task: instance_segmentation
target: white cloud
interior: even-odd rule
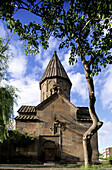
[[[12,54],[13,56],[9,61],[9,67],[8,71],[11,73],[12,77],[16,78],[20,78],[21,77],[25,74],[27,66],[27,59],[25,55],[21,50],[21,44],[18,40],[15,44],[15,41],[13,41],[13,44],[9,45],[10,52],[9,56],[10,55]]]
[[[23,56],[16,58],[15,58],[11,61],[9,63],[9,72],[11,72],[12,76],[16,78],[19,77],[23,76],[26,70],[25,66],[26,68],[26,63],[24,58],[21,57]]]
[[[75,68],[78,64],[79,63],[74,63],[74,65],[70,65],[69,62],[70,55],[70,51],[69,49],[68,53],[64,54],[64,60],[62,61],[62,65],[63,65],[66,71],[68,71],[74,69],[74,66]],[[77,58],[78,58],[78,57],[77,56]]]
[[[105,37],[107,33],[108,35],[109,31],[106,29],[102,30],[104,31],[104,35]]]
[[[79,94],[83,101],[87,100],[88,98],[88,93],[87,82],[84,74],[79,73],[79,72],[75,74],[74,74],[71,72],[68,73],[68,74],[71,80],[72,84],[72,92],[75,93]]]
[[[110,147],[112,146],[112,122],[111,121],[107,121],[105,118],[103,121],[104,123],[102,127],[101,128],[100,130],[99,128],[98,135],[99,133],[98,139],[99,137],[99,147],[100,145],[99,149],[101,150],[105,148]]]
[[[50,60],[50,58],[48,57],[43,60],[41,60],[38,62],[42,65],[41,69],[44,70],[45,70]]]
[[[60,41],[56,39],[53,37],[52,36],[49,40],[49,48],[46,50],[45,50],[39,46],[39,52],[40,50],[39,55],[38,53],[35,57],[35,61],[37,62],[37,60],[40,64],[41,69],[44,71],[47,66],[47,65],[49,62],[54,53],[54,51],[58,51],[57,56],[58,54],[59,59],[62,60],[62,59],[64,56],[64,55],[66,56],[64,60],[66,60],[63,66],[66,67],[67,65],[69,66],[68,60],[69,61],[67,56],[69,53],[69,51],[66,55],[65,52],[66,50],[65,49],[61,50],[58,49]]]
[[[14,87],[18,88],[18,92],[17,93],[19,97],[17,101],[18,105],[17,107],[15,104],[14,109],[14,114],[17,115],[17,111],[21,105],[29,105],[34,106],[38,104],[40,100],[40,93],[39,86],[39,82],[34,79],[30,77],[24,77],[24,79],[20,80],[22,79],[18,80],[20,79],[17,80],[13,79],[10,80],[10,85],[14,86]]]
[[[17,111],[21,105],[30,105],[34,106],[38,104],[40,100],[40,96],[39,83],[36,79],[35,74],[36,74],[36,70],[34,68],[32,76],[31,74],[27,72],[27,68],[31,67],[28,64],[28,59],[25,55],[23,50],[22,49],[22,44],[19,40],[15,41],[12,38],[9,45],[9,49],[8,53],[10,57],[12,54],[12,58],[11,56],[10,59],[8,63],[9,69],[8,67],[8,72],[9,72],[11,76],[8,82],[4,81],[3,80],[2,85],[8,84],[13,86],[19,90],[15,93],[17,93],[19,97],[17,101],[17,104],[19,105],[14,105],[14,116],[18,115],[17,114]]]
[[[39,54],[37,54],[35,59],[36,61],[46,59],[44,58],[48,58],[52,56],[55,50],[56,52],[58,49],[59,41],[53,37],[50,37],[49,42],[49,48],[46,50],[44,50],[41,46],[40,44],[39,49]]]
[[[9,66],[8,70],[14,78],[22,77],[25,73],[26,71],[27,59],[23,51],[22,50],[22,42],[21,42],[18,40],[15,41],[12,36],[8,44],[9,48],[9,50],[7,52],[10,57],[10,59],[8,65]],[[8,37],[9,39],[11,34],[7,28],[5,28],[5,24],[1,22],[0,23],[0,36],[2,36],[5,40],[6,41]]]
[[[36,80],[37,79],[39,79],[40,81],[41,77],[39,76],[39,72],[40,74],[42,72],[42,68],[38,65],[39,66],[34,66],[36,67],[32,68],[32,73],[28,76],[30,76]]]
[[[101,87],[101,100],[104,107],[104,108],[107,107],[110,109],[112,109],[112,66],[111,65],[107,67],[103,72],[102,89]]]
[[[4,27],[4,25],[1,21],[0,24],[0,37],[5,38],[7,33]]]
[[[16,42],[13,40],[12,40],[10,45],[9,46],[10,52],[9,50],[10,55],[13,54],[13,58],[12,56],[11,58],[8,65],[9,65],[8,71],[10,72],[11,77],[9,81],[9,85],[11,85],[18,89],[17,93],[19,97],[17,101],[17,104],[19,105],[14,105],[14,113],[15,117],[17,115],[17,111],[21,105],[28,105],[35,106],[39,103],[40,99],[40,93],[39,86],[39,82],[37,81],[38,75],[36,77],[36,72],[38,68],[39,67],[36,67],[32,68],[32,75],[30,71],[29,73],[29,69],[31,66],[29,62],[28,64],[28,57],[26,57],[23,50],[22,49],[22,44],[18,39]]]
[[[71,103],[75,105],[77,102],[77,101],[74,97],[72,100],[71,98]]]
[[[59,46],[60,40],[57,39],[53,37],[50,37],[49,42],[49,47],[52,51],[53,48],[55,51],[57,50]]]

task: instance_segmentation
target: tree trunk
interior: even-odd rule
[[[95,106],[95,102],[96,98],[95,100],[94,88],[93,79],[90,75],[91,73],[90,68],[90,64],[89,66],[86,62],[86,65],[83,61],[84,69],[88,85],[89,95],[89,110],[90,116],[92,120],[92,124],[90,128],[84,133],[83,137],[83,141],[84,155],[85,163],[85,167],[89,167],[87,166],[92,164],[92,149],[90,141],[91,141],[91,138],[98,130],[103,124],[103,122],[100,122],[96,114],[94,104]]]

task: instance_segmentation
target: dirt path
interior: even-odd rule
[[[40,167],[37,165],[30,165],[32,164],[28,165],[24,164],[25,165],[21,164],[0,164],[0,170],[2,169],[3,170],[25,170],[23,169],[28,170],[82,170],[79,168],[60,168],[50,167],[40,166]],[[104,170],[112,170],[112,168],[103,168],[105,169],[101,169]]]

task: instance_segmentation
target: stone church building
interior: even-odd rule
[[[72,84],[68,76],[57,55],[55,51],[40,81],[41,103],[36,106],[28,106],[24,105],[19,108],[18,113],[19,115],[15,118],[16,122],[16,127],[20,133],[24,134],[26,132],[34,137],[35,141],[31,145],[27,145],[23,147],[16,147],[14,152],[16,156],[25,156],[30,158],[28,163],[33,162],[37,163],[44,162],[42,163],[51,161],[61,163],[67,164],[72,163],[84,163],[84,157],[82,139],[84,133],[90,126],[92,122],[89,114],[88,107],[78,107],[74,105],[70,102],[70,92]],[[92,138],[92,143],[93,155],[92,159],[94,163],[98,162],[98,146],[97,133]]]

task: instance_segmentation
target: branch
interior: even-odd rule
[[[91,20],[92,19],[88,20],[86,24],[84,26],[82,30],[82,33],[84,31],[86,27],[89,23]]]
[[[41,15],[35,12],[31,9],[31,12],[36,15],[40,17],[43,17],[43,15]],[[19,9],[23,9],[27,11],[29,11],[29,9],[24,7],[19,7]]]
[[[7,46],[12,37],[14,33],[12,33],[12,35],[10,37],[10,39],[9,37],[6,43],[5,46]]]
[[[12,15],[13,15],[17,12],[19,8],[17,8]]]
[[[23,3],[24,5],[28,7],[28,4],[26,3],[22,0],[18,0],[19,3]]]
[[[74,37],[76,42],[78,41],[78,40],[81,36],[86,27],[89,23],[91,20],[92,19],[88,20],[82,29],[79,35],[79,38],[77,37],[78,38]]]
[[[92,62],[92,59],[95,58],[97,57],[100,51],[100,50],[96,52],[96,54],[91,53],[91,57],[92,56],[90,60],[88,61],[87,65],[90,66]],[[92,58],[92,57],[93,57],[94,58]]]
[[[36,4],[35,4],[34,8],[36,5],[37,7],[39,3],[43,1],[41,0]]]
[[[107,19],[111,21],[112,19],[112,18],[110,18],[98,19],[97,18],[93,20],[98,21],[103,21]]]
[[[19,2],[21,6],[17,8],[19,9],[23,9],[29,11],[28,7],[29,7],[27,3],[26,3],[22,0],[18,0],[18,2]],[[44,17],[43,16],[35,12],[30,8],[31,12],[36,15],[40,17]],[[43,0],[41,0],[34,6],[36,6]],[[23,5],[23,4],[26,6],[25,8]]]

